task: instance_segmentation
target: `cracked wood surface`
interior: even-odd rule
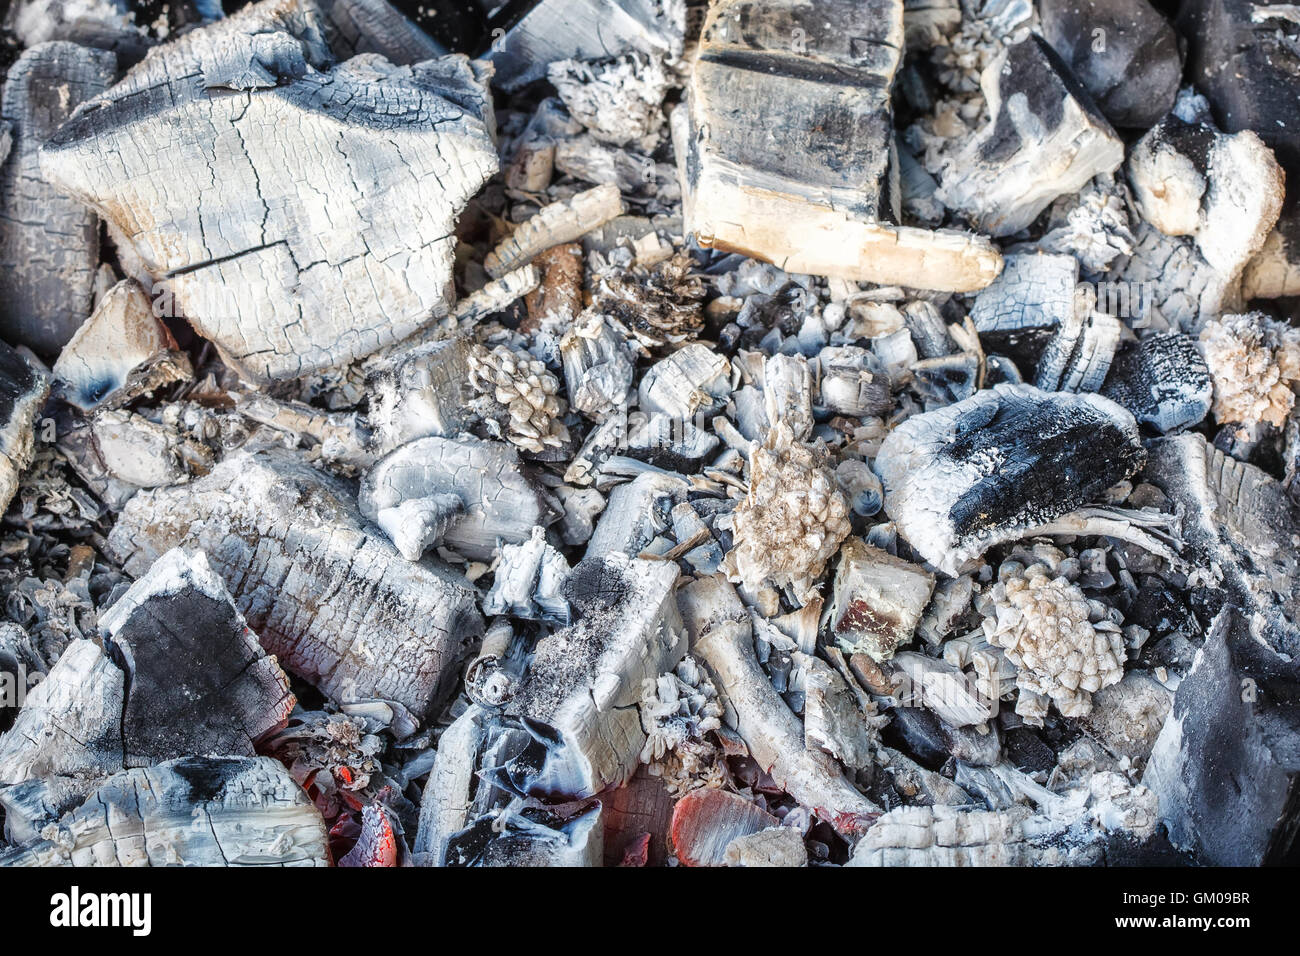
[[[497,169],[490,105],[480,78],[465,57],[449,57],[400,68],[371,53],[333,67],[321,32],[320,11],[308,0],[268,0],[154,50],[117,85],[88,104],[45,145],[40,168],[60,188],[99,212],[176,306],[242,376],[255,382],[298,376],[367,355],[446,314],[451,304],[455,220],[464,205]]]
[[[111,777],[81,805],[62,816],[51,828],[54,837],[0,854],[0,866],[325,866],[329,860],[325,823],[302,788],[276,760],[264,757],[187,757],[148,768],[127,770]]]
[[[140,492],[127,504],[109,536],[109,548],[130,574],[139,575],[160,555],[175,546],[203,548],[250,625],[283,666],[306,679],[337,702],[377,698],[396,701],[421,717],[442,699],[454,680],[457,664],[483,629],[473,590],[464,579],[434,562],[406,562],[380,533],[364,521],[346,484],[313,469],[287,450],[275,449],[229,456],[206,477],[185,486]]]
[[[0,303],[0,328],[10,343],[27,345],[47,359],[54,357],[90,313],[95,272],[99,263],[99,226],[96,214],[65,194],[40,169],[38,149],[79,104],[103,92],[111,83],[117,65],[113,54],[58,40],[31,46],[11,67],[0,95],[0,125],[10,124],[13,143],[9,157],[0,164],[0,285],[6,292]]]

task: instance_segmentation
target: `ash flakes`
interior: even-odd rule
[[[364,865],[1072,865],[1104,862],[1118,842],[1155,860],[1168,841],[1198,861],[1273,861],[1294,853],[1294,808],[1274,798],[1294,787],[1295,680],[1299,341],[1284,293],[1297,273],[1284,174],[1297,175],[1289,133],[1216,126],[1249,78],[1182,88],[1164,15],[1143,5],[1139,32],[1156,46],[1160,69],[1144,76],[1127,32],[1111,60],[1086,55],[1065,5],[928,3],[714,4],[700,23],[681,3],[532,0],[484,15],[500,36],[479,62],[448,54],[381,0],[349,6],[347,30],[315,0],[267,0],[221,22],[189,25],[96,93],[112,123],[99,129],[81,110],[45,145],[20,128],[14,147],[37,174],[80,186],[67,221],[109,217],[111,243],[53,271],[91,289],[76,316],[0,316],[3,338],[64,346],[0,350],[0,497],[11,497],[0,537],[0,667],[54,675],[24,702],[0,696],[6,832],[0,863],[139,861],[90,811],[148,783],[158,791],[121,832],[160,833],[154,860],[243,862],[264,836],[278,861]],[[206,148],[233,85],[249,103],[247,161],[163,176],[87,164],[137,123],[133,89],[176,93],[165,64],[195,61],[206,79],[176,95],[188,142]],[[268,679],[261,697],[237,682],[204,689],[204,720],[178,721],[174,690],[202,681],[170,648],[191,632],[220,633]],[[202,810],[230,820],[248,840],[188,845],[157,819]],[[112,202],[138,180],[169,225],[162,257]],[[162,636],[144,615],[117,633],[132,579],[147,581],[154,617],[186,624]],[[316,179],[295,174],[328,120],[345,134]],[[170,573],[178,545],[223,599],[206,603]],[[1213,763],[1218,753],[1271,789],[1226,794]],[[338,91],[413,104],[399,116],[340,109]],[[229,779],[231,800],[194,800],[179,782],[196,773]],[[1272,689],[1239,707],[1214,690],[1243,676]],[[283,100],[304,122],[297,134],[251,121]],[[177,757],[177,746],[210,731],[224,753]],[[252,730],[231,744],[215,717],[234,709]],[[1190,47],[1203,52],[1222,25],[1199,18]],[[30,755],[14,727],[53,734]],[[34,260],[0,265],[43,284]],[[1083,6],[1108,23],[1123,15],[1101,0]],[[238,283],[231,309],[206,296]],[[791,25],[812,43],[787,51]]]

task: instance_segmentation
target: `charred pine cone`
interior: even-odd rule
[[[1265,423],[1282,428],[1295,402],[1295,389],[1300,386],[1300,330],[1285,326],[1259,313],[1224,316],[1221,320],[1208,322],[1200,334],[1200,345],[1213,378],[1214,388],[1213,414],[1221,424],[1236,423],[1248,430]]]
[[[1092,710],[1091,693],[1121,680],[1126,653],[1120,629],[1107,619],[1104,606],[1087,598],[1082,590],[1066,577],[1057,575],[1041,562],[1026,567],[1015,561],[1006,561],[999,570],[999,581],[991,590],[992,612],[983,625],[988,642],[1005,649],[1007,658],[1018,668],[1017,681],[1021,694],[1016,711],[1029,722],[1041,722],[1046,703],[1036,698],[1049,697],[1065,717],[1083,717]]]
[[[832,474],[812,448],[795,441],[789,427],[782,424],[770,430],[763,445],[753,448],[749,493],[736,509],[732,520],[736,545],[727,556],[726,565],[731,578],[756,591],[766,584],[792,587],[801,600],[815,593],[814,582],[850,531],[849,507]]]
[[[704,326],[704,315],[701,307],[705,293],[703,279],[689,274],[694,262],[687,253],[679,252],[647,274],[636,270],[605,272],[598,277],[594,304],[598,310],[617,319],[630,330],[645,347],[657,347],[669,343],[679,343],[694,338]]]
[[[469,381],[475,391],[489,399],[492,406],[487,415],[498,434],[526,452],[539,455],[545,449],[559,447],[569,440],[569,433],[561,419],[567,409],[564,400],[559,397],[560,383],[547,369],[545,364],[523,351],[502,345],[490,350],[482,346],[474,346],[468,357],[470,372]]]

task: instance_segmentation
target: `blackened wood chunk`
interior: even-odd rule
[[[254,743],[286,720],[295,703],[286,678],[275,659],[266,655],[201,551],[189,556],[178,548],[161,557],[102,617],[100,623],[129,675],[129,688],[122,723],[126,766],[141,766],[192,754],[254,755]]]
[[[41,172],[38,149],[79,104],[103,92],[112,82],[117,65],[113,53],[55,40],[27,49],[11,67],[0,95],[0,122],[10,123],[14,146],[0,169],[0,287],[6,291],[0,303],[0,331],[10,343],[28,345],[46,359],[54,357],[89,314],[95,272],[99,263],[99,227],[97,217]]]
[[[910,544],[932,564],[951,575],[962,562],[1001,541],[1012,540],[1096,500],[1105,490],[1135,473],[1146,459],[1133,415],[1115,403],[1096,394],[1047,393],[1030,386],[1001,384],[957,404],[912,417],[888,435],[874,463],[885,489],[884,509]]]
[[[1151,335],[1139,342],[1130,343],[1117,354],[1101,392],[1133,413],[1139,422],[1150,425],[1163,433],[1198,424],[1209,413],[1213,389],[1209,371],[1194,339],[1186,335],[1170,332]]]
[[[1174,697],[1172,712],[1157,739],[1142,780],[1158,797],[1160,816],[1175,847],[1194,852],[1202,863],[1219,866],[1255,866],[1293,861],[1297,833],[1294,818],[1300,785],[1300,676],[1293,659],[1279,656],[1253,639],[1247,617],[1233,607],[1221,612]]]
[[[546,76],[549,64],[563,59],[594,60],[634,53],[662,56],[681,52],[683,24],[672,22],[664,13],[664,5],[654,0],[510,0],[499,5],[486,24],[493,42],[481,56],[496,67],[493,83],[510,92]]]
[[[490,103],[480,72],[461,56],[399,67],[372,53],[332,67],[320,11],[310,0],[288,3],[266,0],[156,49],[118,84],[65,123],[41,151],[41,170],[59,187],[99,212],[146,272],[201,334],[213,341],[227,362],[250,382],[295,377],[365,356],[412,333],[450,310],[455,221],[465,204],[497,168]]]
[[[900,227],[896,170],[892,170],[893,137],[890,95],[903,44],[902,3],[898,0],[840,1],[811,4],[786,0],[728,0],[710,8],[688,91],[688,110],[674,113],[673,132],[683,185],[685,226],[701,246],[741,253],[775,263],[788,271],[966,292],[984,287],[997,275],[1002,259],[991,245],[977,237]]]
[[[1038,7],[1043,35],[1093,98],[1104,115],[1117,127],[1146,129],[1155,123],[1173,106],[1182,74],[1182,64],[1175,32],[1169,22],[1145,0],[1040,0]]]
[[[328,866],[327,832],[319,811],[282,765],[268,757],[184,757],[149,768],[128,769],[109,778],[80,806],[64,814],[56,824],[57,839],[44,839],[0,854],[0,866]]]
[[[1113,172],[1123,160],[1123,143],[1056,53],[1038,35],[1030,34],[1026,39],[1006,48],[981,74],[981,86],[989,103],[991,121],[964,147],[944,173],[937,198],[950,208],[963,212],[977,228],[997,236],[1009,236],[1027,227],[1059,196],[1075,193],[1097,174]]]
[[[409,562],[358,511],[353,490],[343,482],[316,470],[285,449],[229,456],[204,478],[180,487],[140,492],[125,506],[109,537],[109,546],[129,574],[142,575],[157,558],[175,546],[203,549],[248,622],[284,667],[316,685],[323,693],[340,702],[377,698],[396,701],[421,717],[442,700],[455,680],[458,664],[483,629],[473,589],[462,577],[431,561]]]
[[[20,474],[32,461],[35,436],[34,429],[49,392],[49,379],[16,351],[0,340],[0,509],[7,508],[17,489]]]
[[[448,51],[386,0],[320,0],[326,15],[325,31],[332,49],[341,60],[358,54],[375,53],[398,65],[409,65],[444,55]]]

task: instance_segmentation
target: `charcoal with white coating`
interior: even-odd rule
[[[326,826],[305,792],[278,762],[268,757],[190,756],[149,767],[126,770],[107,779],[84,804],[64,814],[47,829],[51,836],[0,853],[0,866],[326,866],[329,859]],[[205,823],[195,827],[196,817]]]
[[[1026,39],[1007,47],[984,71],[979,82],[988,100],[991,118],[987,126],[966,145],[945,170],[936,199],[967,216],[978,229],[999,237],[1011,235],[1029,226],[1056,197],[1076,192],[1097,174],[1114,172],[1124,158],[1123,143],[1063,62],[1041,37],[1031,33]]]
[[[888,435],[874,463],[885,489],[884,509],[906,539],[930,563],[949,574],[996,543],[1023,537],[1097,499],[1106,489],[1136,472],[1146,459],[1133,415],[1112,401],[1093,394],[1044,393],[1030,386],[1001,384],[961,403],[911,418]]]
[[[27,345],[48,361],[56,356],[89,314],[100,249],[98,219],[41,167],[39,148],[83,102],[93,99],[111,84],[117,67],[114,53],[57,40],[30,46],[10,68],[0,94],[0,124],[9,123],[13,146],[0,168],[0,282],[7,291],[0,309],[0,327],[9,343]]]
[[[414,562],[429,548],[440,542],[469,558],[488,559],[501,544],[520,544],[531,536],[533,527],[548,525],[557,515],[549,500],[523,471],[516,448],[506,443],[464,438],[425,437],[405,444],[379,461],[365,476],[359,496],[360,510],[388,534],[401,554]]]
[[[1128,409],[1139,422],[1165,433],[1199,424],[1209,412],[1213,391],[1211,378],[1203,356],[1192,337],[1176,332],[1152,334],[1137,342],[1128,343],[1119,350],[1101,390],[1102,394]]]
[[[177,487],[140,492],[125,506],[109,536],[109,550],[130,574],[141,575],[165,552],[176,546],[202,549],[247,621],[282,666],[319,687],[326,694],[342,703],[375,698],[395,701],[419,717],[443,699],[452,686],[458,665],[483,628],[472,587],[460,576],[430,560],[411,562],[402,557],[383,535],[366,522],[348,485],[307,465],[294,453],[280,449],[238,453],[226,458],[205,478]]]

